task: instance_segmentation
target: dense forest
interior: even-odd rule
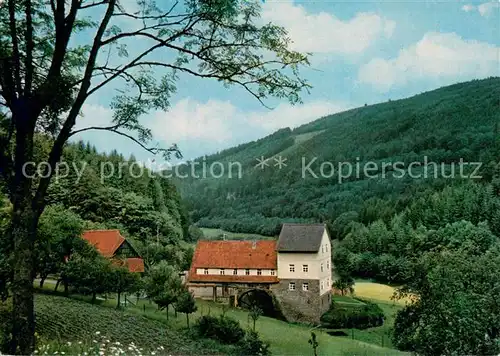
[[[500,78],[490,78],[445,87],[406,99],[366,106],[326,117],[294,129],[284,128],[265,138],[229,149],[210,156],[198,158],[194,176],[185,166],[187,178],[176,180],[194,222],[203,227],[216,227],[235,232],[257,233],[271,236],[277,234],[282,221],[327,222],[335,238],[342,238],[346,233],[339,230],[348,220],[368,225],[380,219],[389,225],[394,215],[402,212],[419,199],[423,199],[450,186],[458,186],[469,181],[480,183],[491,182],[498,157]],[[380,175],[376,178],[367,177],[362,171],[339,181],[337,172],[331,177],[319,174],[323,162],[331,163],[334,167],[343,162],[358,163],[363,168],[369,161],[377,165]],[[481,167],[475,175],[479,179],[465,179],[458,175],[460,161],[465,162],[481,162]],[[381,165],[401,162],[405,168],[413,162],[417,162],[412,171],[416,179],[407,174],[402,177],[389,167],[383,179]],[[209,168],[213,162],[219,162],[226,168],[222,178],[211,177]],[[266,168],[254,167],[262,156],[270,159]],[[464,165],[464,175],[471,178],[475,165]],[[286,159],[286,167],[278,168],[274,159],[280,156]],[[241,178],[237,177],[236,161],[242,165]],[[202,177],[203,164],[207,168],[207,178],[197,179],[195,175]],[[308,169],[303,177],[303,159],[317,178]],[[232,166],[232,179],[228,171]],[[451,178],[453,169],[457,177]]]
[[[134,157],[125,158],[114,150],[108,154],[100,153],[89,143],[77,142],[67,145],[62,160],[48,190],[47,201],[48,205],[40,219],[39,242],[48,246],[38,246],[40,250],[53,251],[61,241],[50,241],[49,246],[45,240],[64,239],[64,235],[75,235],[89,229],[119,229],[121,233],[145,259],[146,268],[162,260],[167,260],[179,269],[185,269],[189,266],[193,248],[183,242],[192,240],[189,230],[189,219],[176,188],[171,181],[152,172],[136,161]],[[37,167],[47,153],[50,138],[40,135],[36,137],[36,147]],[[0,231],[4,231],[8,226],[10,204],[4,196],[0,210]],[[53,274],[59,272],[56,267],[51,269]],[[38,179],[36,173],[34,179]]]

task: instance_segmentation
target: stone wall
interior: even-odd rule
[[[289,322],[299,322],[319,324],[321,315],[329,309],[331,297],[329,293],[324,293],[321,297],[319,293],[320,287],[318,280],[294,279],[282,279],[279,283],[272,286],[271,289],[274,295],[280,311]],[[289,282],[295,282],[296,289],[293,292],[289,290]],[[308,291],[302,291],[302,283],[308,283]]]

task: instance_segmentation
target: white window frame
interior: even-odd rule
[[[301,267],[303,267],[303,271],[304,273],[308,273],[308,266],[309,265],[305,264]]]
[[[250,269],[245,269],[245,275],[250,275]]]
[[[289,288],[288,286],[289,291],[295,291],[296,289],[296,287],[295,282],[289,282]]]
[[[220,273],[219,271],[220,275],[225,275],[225,269],[220,269]]]
[[[309,291],[309,288],[308,283],[303,283],[302,286],[302,290],[305,291]]]
[[[292,273],[296,272],[295,271],[295,265],[293,264],[289,264],[289,271]]]
[[[262,269],[257,269],[257,275],[260,276],[262,275]]]
[[[204,274],[207,275],[209,274],[209,272],[208,268],[204,268]]]
[[[237,269],[233,269],[233,275],[237,275],[238,274],[238,270]]]
[[[272,276],[276,275],[275,274],[275,270],[270,270],[271,277]]]

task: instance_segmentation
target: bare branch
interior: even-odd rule
[[[107,0],[102,0],[102,1],[90,3],[91,4],[82,5],[82,3],[79,7],[79,9],[86,9],[102,5],[107,3],[109,1]]]
[[[19,43],[18,39],[15,12],[15,0],[8,0],[9,19],[10,35],[11,37],[13,50],[12,57],[13,68],[15,88],[17,88],[13,91],[19,93],[14,95],[16,98],[21,92],[21,79],[20,74],[21,68],[20,60]]]
[[[26,1],[25,9],[26,21],[26,32],[25,36],[26,40],[26,47],[25,70],[26,71],[25,78],[25,83],[24,94],[27,98],[31,94],[33,78],[34,74],[33,55],[34,46],[33,33],[33,25],[32,12],[31,1]]]
[[[165,153],[167,154],[173,152],[180,156],[180,152],[176,145],[166,149],[158,147],[149,147],[134,137],[126,133],[117,130],[116,126],[104,127],[90,127],[78,130],[71,133],[71,137],[78,133],[91,130],[106,131],[114,133],[127,138],[131,140],[145,150],[150,153],[154,155],[161,153]]]
[[[43,207],[43,198],[49,185],[53,171],[62,154],[64,145],[70,136],[73,127],[80,112],[82,106],[88,96],[88,90],[90,86],[92,77],[102,38],[104,34],[112,16],[116,2],[116,0],[109,0],[107,9],[103,19],[96,33],[85,71],[83,80],[79,92],[65,121],[53,145],[48,159],[49,167],[47,167],[48,172],[47,177],[41,179],[33,201],[33,208],[36,212]],[[75,16],[80,2],[77,0],[73,0],[73,5],[69,17],[74,13]]]

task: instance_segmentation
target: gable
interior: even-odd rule
[[[87,241],[97,249],[99,253],[105,257],[112,257],[116,252],[121,245],[125,242],[125,238],[120,234],[119,230],[91,230],[83,232],[82,238]]]
[[[325,224],[293,224],[285,223],[282,227],[277,245],[277,252],[292,252],[317,253],[320,248],[326,228]]]

